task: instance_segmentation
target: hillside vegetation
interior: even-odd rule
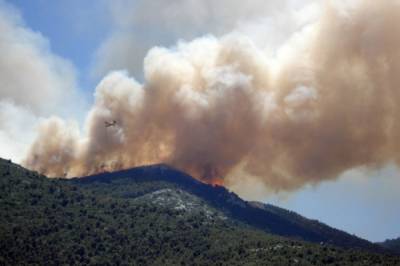
[[[397,253],[398,254],[400,254],[400,236],[399,238],[393,239],[389,239],[383,242],[379,243],[377,243],[387,249],[389,249]]]
[[[151,165],[153,166],[139,167],[111,173],[105,173],[87,177],[70,180],[66,182],[71,182],[96,194],[108,195],[114,197],[135,197],[154,190],[160,188],[160,184],[166,184],[176,186],[202,199],[209,205],[223,212],[231,218],[251,226],[272,234],[319,243],[321,242],[347,248],[358,248],[373,251],[383,252],[382,247],[355,236],[328,226],[315,220],[311,220],[292,212],[267,204],[256,202],[248,202],[242,199],[235,194],[220,186],[213,186],[205,184],[180,171],[165,165]],[[150,188],[151,184],[156,184],[155,188]]]
[[[400,265],[400,258],[392,255],[340,248],[329,245],[321,245],[268,234],[239,220],[233,219],[228,213],[195,194],[188,191],[176,183],[151,179],[125,179],[86,181],[50,179],[4,160],[0,160],[0,265],[295,265]]]

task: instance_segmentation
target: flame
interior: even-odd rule
[[[221,178],[213,178],[209,180],[206,180],[207,183],[215,187],[220,186],[224,186],[224,180]]]

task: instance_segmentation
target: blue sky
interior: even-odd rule
[[[78,70],[79,85],[82,90],[92,92],[94,86],[98,83],[99,79],[90,74],[96,52],[100,45],[110,33],[111,29],[111,24],[110,12],[107,8],[107,5],[102,1],[93,0],[81,1],[77,0],[59,1],[37,0],[32,1],[18,0],[7,1],[17,7],[22,14],[24,20],[29,28],[40,33],[49,40],[51,48],[54,53],[63,57],[71,61]]]
[[[171,45],[180,36],[191,39],[194,35],[207,33],[206,28],[211,26],[197,22],[192,25],[193,31],[180,25],[154,25],[140,24],[144,19],[123,20],[115,17],[115,10],[109,6],[111,2],[91,0],[84,1],[76,0],[63,0],[59,1],[41,0],[12,0],[7,1],[19,10],[28,28],[43,35],[49,42],[52,52],[72,62],[78,77],[78,88],[90,103],[95,87],[102,76],[95,73],[102,73],[113,68],[123,68],[125,60],[131,60],[125,68],[140,80],[142,60],[149,48],[155,45]],[[325,182],[315,186],[308,186],[293,194],[266,197],[265,201],[296,211],[310,218],[317,219],[337,228],[342,229],[373,241],[379,241],[400,236],[400,228],[397,224],[400,220],[400,213],[398,205],[400,197],[396,190],[400,185],[397,168],[389,166],[380,171],[368,172],[357,171],[344,174],[338,181]],[[121,33],[127,33],[133,38],[127,44],[137,45],[137,55],[129,54],[123,55],[102,53],[108,47],[120,47],[118,41]],[[99,60],[99,53],[108,60],[100,71],[96,70]],[[219,35],[220,28],[211,28],[214,34]],[[132,14],[139,15],[134,13],[135,4],[131,4]],[[223,26],[229,28],[231,24],[227,23]]]
[[[322,183],[316,186],[309,186],[291,195],[286,198],[274,196],[267,198],[266,201],[298,212],[309,218],[317,219],[337,228],[368,239],[372,241],[379,241],[389,238],[393,238],[400,234],[398,224],[400,217],[398,204],[399,200],[398,192],[399,182],[399,177],[398,170],[393,166],[389,166],[384,169],[370,173],[351,171],[343,175],[338,181],[334,181]]]

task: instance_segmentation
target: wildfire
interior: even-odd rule
[[[224,186],[224,182],[222,178],[213,178],[209,180],[208,179],[208,183],[215,187],[218,186]]]

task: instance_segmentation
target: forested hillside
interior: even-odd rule
[[[400,236],[399,238],[393,239],[389,239],[383,242],[379,243],[380,245],[397,253],[400,254]]]
[[[134,181],[129,185],[120,186],[121,190],[116,190],[114,182],[91,182],[81,186],[74,181],[50,179],[4,160],[0,160],[0,265],[176,265],[325,265],[400,265],[400,258],[395,256],[340,248],[329,245],[320,245],[272,235],[230,217],[222,210],[209,204],[200,197],[181,188],[175,183],[151,180]]]

